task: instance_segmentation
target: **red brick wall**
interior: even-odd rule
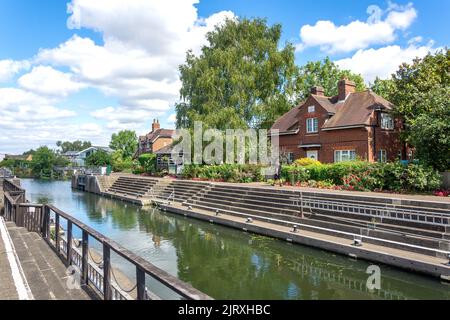
[[[396,121],[396,130],[382,130],[379,126],[374,129],[373,127],[367,127],[337,130],[327,131],[320,131],[321,127],[329,117],[328,112],[319,105],[311,96],[300,109],[298,116],[300,126],[298,134],[280,136],[280,152],[293,152],[295,159],[306,157],[306,149],[300,148],[299,145],[310,144],[321,144],[318,154],[319,158],[318,160],[324,163],[330,163],[334,162],[334,150],[355,150],[358,158],[370,161],[378,161],[377,156],[380,149],[386,150],[388,162],[394,160],[398,157],[398,152],[403,150],[403,145],[399,137],[399,131],[401,127],[401,123]],[[308,134],[306,131],[306,118],[312,118],[317,117],[319,120],[319,133],[315,134]],[[314,113],[308,113],[308,107],[313,105],[317,108]],[[377,117],[374,114],[370,119],[370,124],[376,124]],[[375,133],[376,152],[374,154],[373,145],[373,129]],[[310,150],[316,150],[312,148]]]

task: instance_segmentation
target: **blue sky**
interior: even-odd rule
[[[227,17],[266,17],[270,24],[281,23],[283,27],[283,43],[289,41],[296,46],[296,62],[300,65],[310,60],[318,60],[328,56],[342,67],[361,73],[368,83],[376,76],[386,78],[401,63],[448,45],[450,0],[409,1],[347,0],[335,1],[191,0],[162,1],[158,0],[39,0],[0,0],[0,153],[17,153],[43,145],[53,146],[57,140],[90,139],[96,144],[107,144],[111,133],[128,127],[142,134],[148,131],[153,118],[159,118],[163,126],[172,128],[174,115],[173,105],[178,99],[179,82],[177,67],[184,59],[185,50],[192,49],[197,53],[204,42],[204,34]]]

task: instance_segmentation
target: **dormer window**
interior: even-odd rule
[[[318,131],[318,118],[308,118],[306,122],[306,125],[307,133],[317,133]]]
[[[386,113],[381,113],[381,129],[389,130],[393,130],[394,128],[394,121],[391,115],[390,115]]]
[[[308,113],[314,113],[315,111],[315,106],[309,106],[308,109]]]

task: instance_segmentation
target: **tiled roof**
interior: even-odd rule
[[[149,135],[148,133],[146,137],[152,144],[158,137],[161,138],[171,138],[174,133],[174,130],[166,129],[158,129],[153,132],[150,132]]]
[[[323,125],[322,129],[326,129],[344,127],[350,126],[369,125],[370,117],[376,107],[388,110],[391,110],[393,106],[390,102],[370,91],[366,90],[367,91],[353,93],[348,96],[344,103],[336,108],[336,113]]]
[[[328,112],[334,115],[324,124],[323,129],[328,129],[351,126],[368,125],[372,113],[375,108],[380,108],[386,110],[390,110],[393,108],[393,104],[369,90],[361,92],[351,93],[345,101],[337,101],[337,97],[329,97],[314,95],[311,96]],[[299,129],[298,116],[299,109],[304,106],[304,102],[299,106],[295,107],[286,113],[275,122],[271,129],[278,129],[281,133]]]
[[[272,127],[271,130],[278,130],[281,132],[285,132],[289,130],[294,130],[298,128],[298,120],[297,115],[302,104],[299,106],[297,106],[293,108],[278,119]]]

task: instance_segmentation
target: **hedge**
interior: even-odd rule
[[[283,166],[281,172],[281,178],[292,185],[311,181],[324,182],[338,186],[342,186],[347,189],[365,191],[384,190],[399,191],[403,190],[414,191],[428,191],[437,189],[440,186],[441,180],[439,173],[431,168],[418,164],[414,164],[404,165],[399,162],[393,163],[372,163],[361,161],[353,161],[330,164],[315,164],[304,167],[293,165],[287,166]]]
[[[236,182],[245,183],[263,181],[264,179],[261,173],[262,166],[258,165],[253,165],[224,164],[220,165],[184,165],[182,176],[185,178],[194,179],[210,180],[230,182]]]

